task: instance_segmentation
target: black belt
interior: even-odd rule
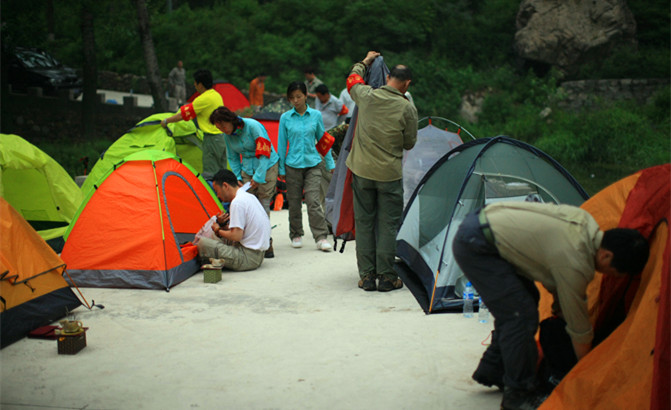
[[[485,238],[490,245],[495,245],[494,236],[487,219],[484,210],[480,210],[478,217],[479,221],[481,230]]]

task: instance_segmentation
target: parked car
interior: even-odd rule
[[[12,87],[12,91],[26,92],[27,87],[41,87],[46,95],[55,95],[58,90],[67,89],[74,89],[76,98],[81,93],[82,81],[77,75],[74,69],[65,66],[44,50],[33,48],[16,47],[12,50],[3,50],[2,64],[7,76],[7,81]]]

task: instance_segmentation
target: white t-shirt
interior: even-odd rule
[[[267,250],[270,244],[271,228],[269,219],[263,207],[259,201],[255,196],[240,189],[238,189],[236,196],[232,201],[230,205],[230,218],[229,227],[243,229],[243,236],[240,242],[246,248],[257,250]]]

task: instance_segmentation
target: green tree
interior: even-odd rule
[[[137,10],[138,22],[138,28],[143,49],[148,82],[149,83],[154,102],[155,107],[162,111],[167,111],[168,106],[162,86],[158,63],[154,47],[153,39],[151,34],[150,21],[145,0],[135,0]]]

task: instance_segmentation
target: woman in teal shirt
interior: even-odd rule
[[[320,112],[307,106],[307,92],[304,82],[292,82],[287,89],[287,98],[294,108],[281,115],[278,136],[279,172],[281,176],[286,175],[287,199],[289,206],[289,216],[291,245],[295,248],[302,247],[303,226],[302,219],[302,207],[303,195],[308,209],[308,216],[310,228],[318,249],[327,252],[332,251],[332,246],[326,239],[329,233],[320,199],[321,168],[322,156],[318,151],[316,145],[322,142],[325,135],[324,126]],[[326,169],[331,171],[336,167],[329,148],[324,156]]]
[[[254,119],[239,117],[227,107],[219,107],[210,115],[210,120],[218,129],[224,133],[228,163],[232,171],[241,183],[250,183],[249,192],[258,198],[270,219],[270,202],[276,190],[278,171],[278,156],[263,125]],[[271,241],[271,247],[266,253],[266,257],[272,257],[274,254]]]

